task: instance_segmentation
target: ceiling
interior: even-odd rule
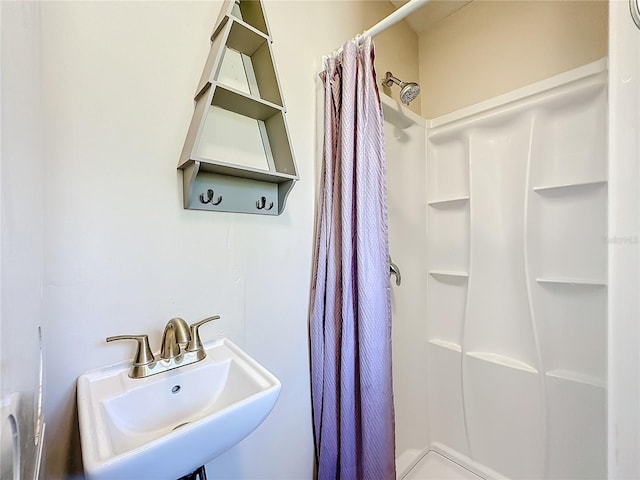
[[[429,29],[437,22],[450,15],[472,1],[470,0],[431,0],[418,10],[414,12],[405,19],[414,31],[419,34]],[[409,0],[390,0],[393,5],[397,8],[405,4]]]

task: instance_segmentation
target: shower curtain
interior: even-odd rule
[[[350,41],[344,45],[342,54],[328,59],[322,77],[325,89],[325,117],[324,156],[318,210],[310,318],[313,418],[319,480],[343,479],[395,480],[395,454],[394,421],[391,363],[391,321],[383,118],[374,68],[374,45],[369,36],[360,42]]]

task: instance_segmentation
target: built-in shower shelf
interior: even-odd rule
[[[434,278],[438,279],[438,277],[443,278],[450,278],[467,279],[469,275],[467,272],[457,271],[433,270],[429,271],[429,275],[433,276]]]
[[[452,207],[458,205],[463,205],[469,201],[470,196],[463,196],[461,197],[457,197],[446,199],[440,200],[436,200],[428,202],[428,205],[434,208]]]
[[[606,287],[606,282],[597,280],[593,280],[581,278],[557,277],[539,277],[541,278],[536,278],[536,282],[541,284],[558,285],[585,286],[591,286]]]
[[[538,373],[537,369],[526,363],[516,359],[499,354],[490,352],[467,352],[466,355],[473,358],[498,365],[515,369],[531,373]]]
[[[602,388],[606,388],[606,384],[602,379],[588,375],[573,371],[567,370],[561,370],[559,369],[557,370],[548,371],[545,375],[549,377],[581,384]]]
[[[461,346],[455,343],[440,339],[432,339],[428,340],[429,344],[438,346],[461,354],[462,350]]]
[[[607,184],[607,180],[596,180],[595,181],[591,181],[572,183],[553,185],[545,185],[541,186],[533,187],[533,190],[540,193],[550,192],[559,192],[563,190],[568,190],[575,189],[581,187],[595,187]]]

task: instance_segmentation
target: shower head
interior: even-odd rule
[[[400,94],[400,98],[403,103],[407,105],[417,97],[420,92],[420,88],[418,84],[414,82],[409,82],[404,85],[401,90]]]
[[[400,86],[401,89],[400,94],[400,99],[406,106],[417,97],[420,92],[420,88],[418,84],[414,82],[404,82],[393,76],[391,72],[387,72],[383,81],[382,80],[382,84],[387,87],[391,87],[394,83]]]

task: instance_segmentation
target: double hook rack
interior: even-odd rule
[[[224,197],[220,194],[214,201],[215,193],[213,189],[207,189],[206,192],[200,194],[199,198],[202,204],[210,204],[214,206],[220,205]],[[267,211],[271,210],[274,206],[274,202],[269,202],[267,207],[267,199],[265,196],[261,196],[257,202],[256,200],[256,208],[259,210],[263,210]]]
[[[206,193],[207,196],[205,198],[205,193],[200,194],[200,199],[201,203],[205,204],[210,203],[213,205],[219,205],[222,201],[222,196],[218,196],[217,200],[215,201],[213,200],[214,196],[214,190],[210,189],[208,189]]]
[[[262,196],[259,201],[256,202],[256,207],[259,209],[271,210],[273,208],[274,204],[273,202],[270,202],[268,209],[266,206],[266,197]]]

